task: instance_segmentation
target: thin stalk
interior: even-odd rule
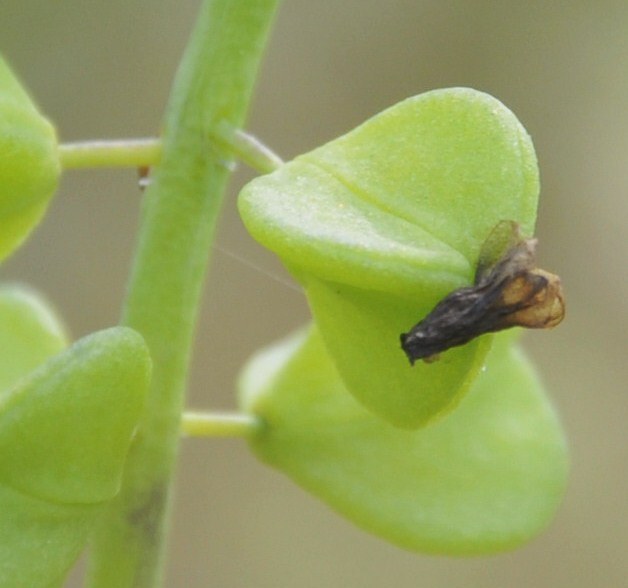
[[[139,239],[121,322],[139,331],[146,338],[153,360],[153,374],[149,399],[130,453],[120,494],[106,515],[94,541],[88,575],[91,588],[154,588],[161,585],[163,553],[172,474],[177,453],[181,413],[199,296],[229,168],[225,163],[226,154],[212,144],[210,138],[222,120],[234,128],[240,128],[243,124],[255,76],[277,0],[205,0],[175,80],[165,118],[161,162],[155,171],[155,180],[145,192]]]
[[[184,435],[192,437],[246,437],[256,432],[261,425],[260,421],[254,415],[234,413],[198,412],[188,411],[182,414],[181,425],[181,430]]]
[[[117,167],[130,167],[149,166],[158,163],[161,155],[161,140],[157,138],[148,138],[144,139],[131,139],[87,141],[66,143],[59,145],[59,155],[62,167],[66,169],[74,168]]]
[[[162,142],[160,138],[144,138],[142,139],[93,140],[62,143],[58,148],[60,161],[63,169],[110,167],[136,167],[153,166],[159,163],[161,158]],[[222,120],[214,131],[215,148],[222,148],[244,162],[252,168],[262,173],[272,172],[284,163],[281,158],[255,137],[240,129],[234,129]]]
[[[215,130],[214,139],[228,151],[232,153],[252,168],[263,173],[269,173],[277,169],[283,164],[283,160],[268,147],[261,142],[255,137],[239,129],[235,129],[223,121],[219,124]]]

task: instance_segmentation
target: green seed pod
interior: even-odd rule
[[[149,380],[150,362],[146,346],[139,333],[124,327],[116,327],[85,337],[61,353],[53,356],[0,394],[0,585],[7,588],[49,588],[60,584],[64,575],[82,550],[102,511],[119,490],[125,458],[141,411]]]
[[[397,428],[368,412],[348,393],[315,326],[257,354],[245,369],[240,384],[240,407],[258,416],[265,425],[249,439],[252,449],[262,460],[279,469],[356,524],[386,540],[412,550],[453,555],[488,554],[512,548],[536,535],[548,524],[563,496],[568,468],[567,451],[561,428],[528,360],[514,344],[512,332],[497,335],[484,367],[455,411],[429,426],[412,431]]]
[[[538,172],[531,140],[515,116],[496,99],[476,91],[461,88],[429,92],[404,101],[378,115],[347,134],[247,184],[239,196],[240,213],[251,235],[279,255],[304,287],[317,327],[348,390],[368,409],[399,427],[416,428],[454,407],[477,376],[490,346],[490,334],[448,351],[441,361],[410,366],[399,344],[399,336],[427,314],[437,301],[453,290],[472,283],[481,246],[495,225],[506,218],[519,224],[524,237],[533,233],[538,194]]]
[[[57,143],[54,128],[38,111],[3,59],[0,56],[0,259],[5,257],[17,247],[40,220],[56,187],[60,171]]]

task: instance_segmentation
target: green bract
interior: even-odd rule
[[[478,373],[489,347],[490,336],[446,352],[439,362],[428,365],[421,362],[411,368],[399,346],[399,334],[409,329],[452,289],[471,283],[480,246],[497,222],[506,219],[520,223],[524,236],[533,233],[538,193],[538,175],[533,147],[527,134],[513,114],[494,98],[474,90],[457,88],[430,92],[407,100],[379,114],[351,132],[249,183],[240,194],[239,205],[243,220],[254,237],[278,254],[305,288],[315,320],[334,363],[349,391],[368,409],[401,427],[415,428],[453,407]]]
[[[54,317],[34,295],[15,289],[0,291],[0,321],[4,326],[0,339],[3,352],[0,363],[0,476],[0,585],[4,588],[48,588],[61,585],[63,577],[84,546],[103,508],[118,492],[125,458],[143,403],[148,384],[150,361],[144,340],[132,329],[118,327],[95,333],[54,355],[64,344],[63,334]]]
[[[488,553],[510,548],[530,538],[547,524],[563,494],[567,470],[566,450],[559,424],[529,363],[512,343],[510,334],[500,334],[470,390],[455,411],[435,423],[413,432],[395,427],[367,412],[347,391],[315,327],[257,355],[245,370],[241,383],[241,403],[244,409],[261,417],[265,427],[249,441],[260,458],[277,467],[360,526],[407,549],[456,555]]]
[[[0,259],[6,256],[23,241],[33,227],[39,222],[56,187],[60,169],[55,133],[51,124],[41,116],[25,91],[20,85],[3,59],[0,56]]]

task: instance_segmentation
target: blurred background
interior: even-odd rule
[[[626,221],[628,217],[628,4],[623,0],[557,2],[465,0],[286,0],[281,7],[263,66],[248,128],[287,159],[337,136],[402,98],[438,87],[465,85],[492,93],[514,111],[532,135],[541,167],[542,189],[538,226],[541,266],[562,276],[568,303],[567,319],[556,331],[528,333],[524,341],[540,369],[563,420],[572,449],[573,469],[567,497],[553,524],[542,536],[517,551],[492,557],[457,559],[409,554],[361,532],[279,474],[256,462],[241,440],[183,440],[166,586],[239,588],[314,587],[373,588],[381,586],[447,588],[628,586],[628,427],[628,360],[628,290]],[[156,135],[172,76],[198,8],[198,0],[60,0],[2,0],[0,7],[0,49],[54,122],[63,141]],[[117,322],[133,248],[140,198],[134,170],[67,172],[47,217],[30,241],[1,268],[0,279],[26,281],[46,294],[76,337]],[[234,177],[218,234],[218,245],[262,269],[261,273],[216,250],[204,293],[188,405],[197,408],[234,408],[234,382],[240,366],[253,351],[307,321],[308,312],[302,296],[262,272],[285,277],[279,263],[246,235],[235,211],[235,194],[251,174],[243,168]],[[78,586],[79,573],[75,571],[67,586]]]

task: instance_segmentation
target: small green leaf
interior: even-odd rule
[[[115,496],[119,488],[124,460],[142,407],[148,384],[150,362],[146,346],[140,335],[128,328],[116,327],[86,337],[44,363],[0,397],[0,482],[31,496],[47,501],[65,504],[87,504],[104,502]]]
[[[472,90],[459,88],[429,92],[401,102],[341,137],[248,184],[239,195],[239,209],[250,234],[278,254],[304,286],[319,330],[340,374],[351,393],[370,410],[400,427],[416,428],[454,406],[478,372],[488,348],[490,338],[447,352],[439,364],[409,367],[399,346],[399,336],[425,315],[437,301],[453,289],[471,283],[481,245],[497,222],[506,219],[518,222],[525,236],[533,233],[538,193],[538,176],[534,151],[529,137],[514,115],[494,98]]]
[[[41,218],[56,187],[60,171],[60,165],[54,128],[38,111],[5,62],[0,55],[0,259],[6,256],[21,243]]]
[[[397,428],[368,413],[347,392],[315,327],[257,355],[249,364],[241,379],[241,405],[264,420],[265,427],[250,440],[253,449],[263,461],[275,466],[358,525],[398,545],[413,550],[456,555],[490,553],[514,547],[540,532],[554,513],[564,492],[568,465],[567,452],[560,425],[527,359],[512,343],[512,334],[499,334],[483,368],[458,408],[437,422],[414,432]]]

